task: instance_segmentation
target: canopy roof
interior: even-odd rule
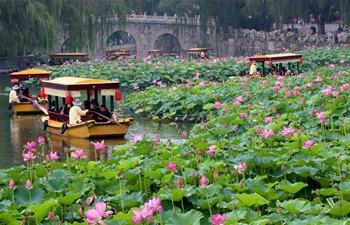
[[[61,77],[56,79],[43,81],[43,85],[46,94],[61,97],[66,97],[69,93],[73,97],[79,97],[81,91],[89,91],[93,90],[100,91],[102,95],[114,95],[116,90],[119,88],[119,82],[103,80],[89,78],[71,77]]]
[[[261,55],[259,55],[254,57],[250,57],[249,60],[250,61],[252,62],[253,61],[259,62],[272,61],[272,63],[276,63],[291,62],[299,62],[302,57],[302,55],[301,54],[287,53],[282,53],[280,54]]]
[[[149,53],[154,52],[162,52],[162,50],[157,49],[153,49],[148,51]]]
[[[196,52],[201,51],[199,52],[204,51],[205,52],[211,50],[208,48],[192,48],[187,51],[189,52]]]
[[[81,53],[54,53],[50,55],[50,58],[80,58],[82,57],[87,58],[88,56],[88,54],[83,52]]]
[[[38,78],[40,82],[43,80],[49,80],[51,76],[52,72],[52,71],[41,70],[37,69],[27,69],[29,70],[25,70],[18,72],[14,72],[10,74],[11,83],[14,85],[17,84],[22,81],[28,80],[31,78]]]

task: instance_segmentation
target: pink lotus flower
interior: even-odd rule
[[[316,113],[318,119],[320,120],[321,124],[324,124],[325,122],[326,117],[324,112],[319,112],[321,113]]]
[[[133,140],[135,143],[138,142],[142,141],[143,137],[142,135],[135,135],[133,138]]]
[[[209,183],[209,179],[203,174],[199,181],[200,185],[203,187],[207,187],[207,186]]]
[[[219,102],[215,102],[214,105],[215,108],[218,109],[221,107],[221,103]]]
[[[215,214],[212,218],[212,225],[224,225],[224,223],[226,220],[226,215]]]
[[[241,94],[239,97],[238,95],[235,99],[235,101],[242,102],[244,102],[243,97]]]
[[[104,150],[106,146],[105,147],[104,141],[103,139],[100,143],[98,142],[92,142],[94,146],[94,149],[97,150]]]
[[[262,83],[263,84],[265,85],[269,83],[268,82],[267,80],[263,80]]]
[[[29,162],[35,159],[36,157],[33,153],[29,151],[28,153],[22,152],[22,155],[24,162]]]
[[[343,91],[349,89],[350,85],[347,83],[346,83],[342,85],[340,89],[342,90],[340,91]]]
[[[309,149],[314,145],[314,141],[310,140],[309,140],[305,141],[305,142],[303,146],[304,148]]]
[[[243,118],[247,118],[247,114],[245,113],[240,113],[240,117]]]
[[[155,137],[155,140],[158,144],[160,141],[160,137],[158,135]]]
[[[188,132],[184,131],[182,132],[182,136],[186,138],[187,137],[187,133]]]
[[[340,60],[340,64],[344,64],[346,62],[343,60],[344,59]]]
[[[293,126],[291,126],[288,128],[284,126],[283,127],[283,131],[281,131],[281,135],[285,137],[293,137],[294,135],[294,131],[295,133]]]
[[[216,181],[219,177],[219,174],[216,172],[214,172],[213,176]]]
[[[320,91],[324,96],[327,96],[331,94],[332,90],[332,86],[328,86],[328,87]]]
[[[36,143],[33,141],[31,142],[27,142],[26,146],[25,147],[27,150],[35,152],[38,151],[34,148],[36,147]]]
[[[139,86],[135,86],[134,89],[135,90],[139,90]]]
[[[285,95],[287,98],[291,97],[291,92],[290,91],[286,91],[285,94]]]
[[[208,149],[207,154],[212,155],[210,156],[214,155],[215,152],[217,148],[218,147],[214,145],[210,145],[212,146],[209,146],[209,151]]]
[[[175,163],[174,162],[170,162],[168,165],[168,169],[171,171],[176,171],[177,167]]]
[[[95,209],[91,209],[85,212],[85,215],[87,218],[83,220],[89,223],[89,225],[104,224],[105,224],[103,218],[103,217],[107,217],[112,214],[113,214],[113,211],[109,210],[110,211],[106,211],[106,208],[107,204],[103,202],[97,202],[95,205]]]
[[[307,83],[305,86],[306,88],[311,89],[313,84],[311,83]]]
[[[143,210],[142,210],[139,208],[136,209],[131,212],[135,215],[132,218],[132,220],[134,223],[135,224],[143,223],[147,221],[151,223],[153,222],[152,217],[154,212],[152,208],[149,204],[145,204],[145,206]]]
[[[38,142],[39,144],[43,144],[45,141],[44,137],[43,136],[39,136],[38,138]],[[34,147],[35,147],[35,146],[34,145]]]
[[[318,75],[316,79],[314,79],[314,82],[323,82],[323,79],[319,76]]]
[[[243,173],[246,169],[248,166],[246,162],[240,162],[239,165],[235,165],[234,167],[237,171],[239,174],[243,174]]]
[[[274,134],[273,130],[268,130],[266,129],[262,131],[261,134],[262,138],[267,139],[270,137],[273,137],[274,135]]]
[[[267,124],[272,122],[273,121],[272,117],[266,117],[265,119],[265,123],[267,123]]]
[[[160,197],[154,197],[153,199],[149,200],[149,202],[145,204],[145,206],[148,205],[150,206],[151,210],[153,210],[153,212],[157,212],[158,213],[162,211],[163,211],[163,207],[161,205],[161,201]]]
[[[276,85],[275,85],[273,89],[275,91],[279,91],[281,87]]]
[[[26,188],[29,190],[31,190],[33,187],[30,179],[27,179],[26,184]]]
[[[56,152],[52,153],[54,152],[49,152],[51,153],[45,156],[48,161],[56,161],[60,158],[59,157],[57,154],[57,150]]]
[[[79,149],[75,152],[72,152],[71,154],[72,160],[86,159],[87,157],[85,154],[83,149]]]

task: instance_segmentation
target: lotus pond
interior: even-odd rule
[[[244,74],[247,67],[244,58],[189,62],[174,58],[174,65],[185,72],[169,78],[156,72],[152,73],[144,69],[163,65],[162,59],[152,59],[131,67],[136,70],[141,67],[144,74],[128,84],[137,87],[134,94],[127,101],[134,110],[156,119],[168,118],[173,119],[197,114],[200,119],[189,133],[179,130],[187,141],[181,144],[159,141],[159,136],[151,139],[145,134],[135,134],[131,143],[114,147],[111,159],[105,160],[88,161],[82,148],[65,150],[64,156],[57,155],[56,150],[45,156],[41,153],[42,137],[26,145],[23,154],[26,165],[1,170],[0,213],[0,223],[9,224],[110,224],[227,224],[349,224],[350,207],[349,153],[350,143],[349,99],[350,87],[347,46],[339,48],[309,49],[304,52],[304,73],[294,76],[272,76],[256,79],[237,75]],[[70,65],[56,70],[55,76],[64,75],[70,71],[97,70],[99,64],[106,64],[115,73],[123,62],[91,62],[90,66]],[[105,151],[104,141],[94,143],[97,154]],[[228,67],[227,77],[214,71],[216,66],[225,72]],[[154,80],[155,73],[165,80]],[[107,79],[123,79],[116,76]]]

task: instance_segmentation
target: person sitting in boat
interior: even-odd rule
[[[104,105],[100,105],[101,114],[105,117],[101,117],[101,115],[98,119],[98,122],[106,122],[110,120],[112,121],[112,123],[116,121],[117,121],[116,113],[115,115],[114,113],[109,111],[107,107]]]
[[[18,98],[17,91],[19,88],[19,86],[18,85],[14,85],[12,89],[9,94],[9,102],[10,104],[14,103],[18,103],[21,101]]]
[[[94,102],[92,99],[91,103],[92,107],[92,110],[89,111],[93,111],[96,112],[96,113],[92,113],[92,117],[95,121],[99,121],[98,120],[99,115],[97,114],[95,114],[98,113],[101,114],[101,111],[100,106],[98,102],[94,100]]]
[[[27,98],[24,97],[24,89],[22,88],[18,89],[20,90],[20,92],[18,96],[18,100],[21,102],[28,102]]]
[[[29,88],[25,88],[23,94],[26,98],[31,98],[31,94],[29,92]]]
[[[81,104],[82,106],[82,102],[78,99],[76,99],[72,102],[73,106],[70,108],[69,113],[69,123],[72,124],[76,124],[80,122],[81,122],[81,116],[82,116],[86,115],[87,111],[88,110],[83,111],[80,107]]]
[[[111,119],[111,114],[108,109],[105,105],[100,105],[100,109],[101,113],[102,116],[98,116],[97,118],[97,122],[105,122],[109,121],[110,117]]]
[[[49,109],[47,110],[51,112],[56,112],[56,101],[54,100],[52,101],[51,102],[51,108]]]

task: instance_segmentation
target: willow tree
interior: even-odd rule
[[[57,32],[57,22],[54,13],[51,12],[52,8],[48,7],[49,3],[54,8],[59,6],[60,2],[55,0],[48,1],[14,0],[2,0],[0,3],[0,30],[1,28],[0,37],[0,52],[1,56],[6,56],[21,55],[31,53],[38,49],[48,49],[56,42]]]

